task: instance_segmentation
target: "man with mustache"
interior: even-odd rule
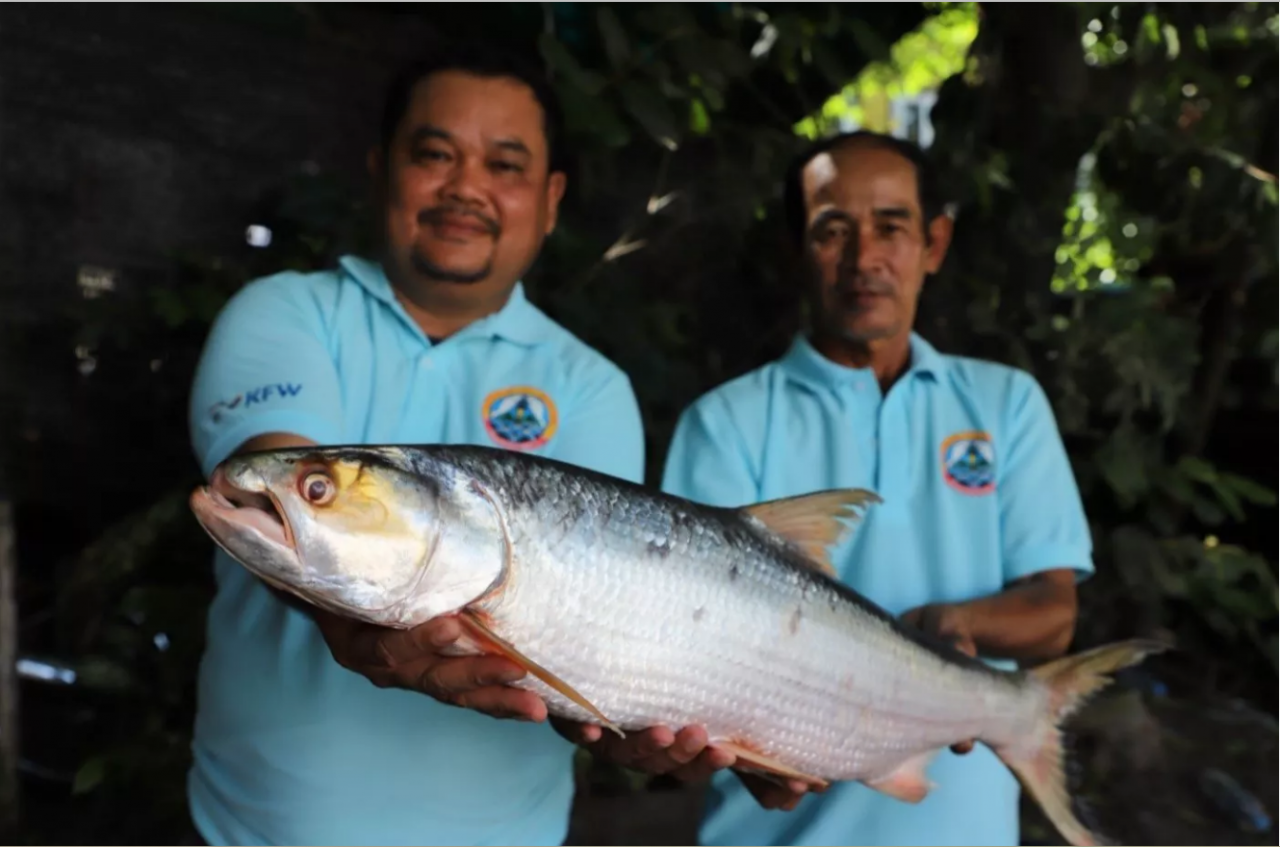
[[[312,274],[286,272],[250,282],[224,307],[210,333],[196,375],[190,409],[193,446],[205,475],[236,451],[313,444],[370,443],[472,443],[537,453],[638,482],[643,472],[643,435],[639,410],[628,377],[526,300],[521,280],[555,225],[566,182],[558,105],[547,82],[504,55],[466,46],[438,52],[396,77],[387,95],[378,141],[367,157],[383,235],[376,260],[345,255],[334,269]],[[404,633],[354,623],[281,596],[219,551],[214,562],[219,589],[209,612],[188,792],[197,838],[211,844],[562,844],[574,793],[572,744],[543,724],[547,708],[536,695],[504,685],[525,675],[520,666],[499,657],[445,658],[437,652],[461,637],[456,621],[441,620]]]
[[[1092,573],[1090,534],[1072,471],[1045,394],[1030,375],[1006,366],[941,353],[912,330],[920,291],[944,259],[951,233],[931,166],[918,147],[891,137],[860,131],[819,142],[801,156],[787,174],[784,208],[797,250],[811,321],[784,357],[708,392],[683,413],[666,462],[666,490],[717,506],[734,506],[832,488],[863,487],[883,497],[830,557],[841,579],[882,606],[996,664],[1039,663],[1064,654],[1073,636],[1077,581]],[[916,805],[856,783],[838,783],[819,795],[805,794],[802,782],[784,786],[729,770],[735,757],[710,745],[702,727],[658,727],[624,741],[589,726],[575,732],[601,755],[650,772],[697,780],[712,776],[712,788],[699,839],[702,844],[1019,844],[1018,787],[1013,776],[988,749],[964,741],[928,765],[929,795]]]

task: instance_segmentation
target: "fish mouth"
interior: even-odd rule
[[[261,546],[286,550],[292,557],[296,557],[297,550],[295,537],[282,505],[269,490],[254,491],[235,485],[220,466],[213,472],[209,484],[196,489],[191,495],[190,505],[197,518],[214,540],[225,548],[231,535],[236,534],[249,536]]]

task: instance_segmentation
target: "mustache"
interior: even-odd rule
[[[852,274],[841,274],[837,280],[833,290],[840,299],[845,299],[864,294],[891,296],[894,292],[894,287],[892,283],[884,279],[856,273]]]
[[[439,224],[447,217],[465,217],[472,218],[483,227],[488,234],[495,236],[499,233],[500,229],[496,221],[483,214],[471,209],[449,205],[442,205],[421,210],[416,217],[419,225]]]

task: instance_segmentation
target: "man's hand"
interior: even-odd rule
[[[716,772],[737,765],[737,755],[709,744],[705,728],[698,726],[685,727],[677,733],[664,726],[653,727],[642,732],[630,733],[625,739],[596,725],[579,723],[552,718],[550,723],[565,738],[584,747],[601,759],[649,774],[664,774],[685,782],[700,782],[708,779]],[[734,771],[763,808],[792,811],[809,790],[821,792],[826,789],[813,789],[805,783],[789,779],[785,785],[755,774]]]
[[[1068,647],[1073,633],[1077,610],[1075,572],[1069,568],[1045,570],[1017,580],[998,593],[958,603],[934,603],[912,609],[901,615],[904,621],[951,642],[958,650],[969,655],[1014,660],[1025,666],[1038,664],[1061,656]],[[957,753],[968,753],[973,742],[964,742],[951,748]]]
[[[462,636],[461,624],[453,618],[440,618],[409,630],[395,630],[354,621],[315,609],[310,611],[337,662],[344,667],[367,678],[379,688],[395,687],[421,692],[444,703],[481,712],[494,717],[540,722],[547,718],[546,704],[535,693],[508,686],[526,675],[524,669],[510,660],[497,656],[445,656],[438,653]]]
[[[959,651],[973,657],[977,657],[977,649],[970,617],[970,609],[962,604],[951,604],[940,603],[927,605],[911,609],[902,615],[902,621],[937,636],[950,643]],[[970,740],[952,745],[951,750],[958,755],[968,754],[973,748],[974,742]]]

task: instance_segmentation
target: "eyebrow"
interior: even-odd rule
[[[853,220],[851,216],[842,210],[835,208],[830,208],[820,213],[811,223],[809,228],[811,232],[815,232],[821,228],[833,222],[838,221],[849,225],[853,225]]]
[[[451,134],[439,127],[432,125],[423,125],[414,129],[410,136],[410,144],[416,144],[430,138],[448,141],[452,140]],[[498,148],[528,156],[533,155],[525,143],[517,138],[503,138],[494,142]]]

